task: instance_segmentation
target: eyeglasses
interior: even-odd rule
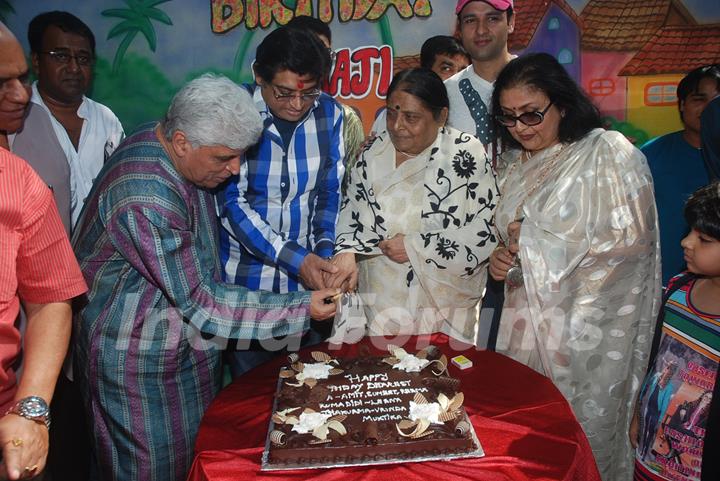
[[[509,114],[501,114],[495,116],[496,121],[501,125],[507,127],[512,127],[516,126],[518,120],[527,126],[533,126],[538,125],[543,122],[546,113],[553,104],[552,100],[545,109],[541,111],[537,111],[525,112],[518,116],[514,116]]]
[[[78,65],[83,66],[87,66],[92,65],[94,61],[94,57],[89,54],[83,54],[73,55],[67,52],[63,51],[47,51],[45,52],[40,52],[40,53],[48,55],[56,62],[60,64],[69,64],[71,61],[71,59],[75,59]]]
[[[273,95],[276,100],[280,102],[290,102],[298,97],[302,103],[306,103],[313,102],[320,96],[322,92],[318,89],[314,89],[309,91],[303,92],[298,92],[286,93],[277,89],[282,88],[274,85],[274,84],[270,83],[273,91]]]

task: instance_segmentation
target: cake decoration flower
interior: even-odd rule
[[[396,424],[396,429],[401,436],[416,439],[427,436],[435,432],[429,429],[432,424],[440,424],[456,419],[461,413],[460,408],[464,401],[464,396],[462,392],[459,392],[451,399],[441,392],[438,396],[436,403],[429,403],[425,397],[420,393],[416,393],[413,401],[410,401],[409,419],[405,419]]]
[[[286,382],[286,384],[295,387],[301,387],[306,384],[311,389],[316,385],[318,379],[326,379],[330,376],[340,374],[345,371],[337,367],[338,362],[327,354],[319,351],[312,351],[311,356],[318,362],[306,364],[298,361],[291,364],[291,369],[284,369],[280,371],[280,377],[286,379],[295,379],[297,383]]]
[[[444,354],[438,359],[432,361],[427,359],[429,351],[438,351],[434,346],[429,346],[420,351],[415,355],[409,353],[397,346],[393,345],[388,345],[387,349],[393,355],[382,360],[396,369],[403,370],[406,372],[419,372],[426,367],[432,364],[439,367],[439,371],[432,369],[433,374],[439,376],[445,372],[447,368],[447,359]]]
[[[272,417],[272,421],[277,424],[284,424],[293,425],[300,421],[298,418],[299,417],[289,414],[300,409],[300,407],[294,407],[296,408],[291,408],[280,411],[275,412]]]
[[[422,359],[415,356],[411,354],[405,354],[400,357],[398,362],[393,365],[393,369],[403,370],[406,372],[419,372],[431,362],[426,359]]]
[[[313,432],[317,429],[326,424],[331,415],[312,411],[305,411],[300,414],[298,422],[292,426],[292,431],[302,434]]]
[[[427,419],[430,423],[435,424],[439,423],[439,417],[441,410],[440,404],[436,402],[433,403],[421,404],[410,401],[409,406],[409,418],[413,421],[417,421],[420,419]]]
[[[338,415],[332,416],[328,414],[317,412],[309,408],[305,408],[298,416],[290,415],[295,411],[302,408],[298,407],[275,412],[272,417],[274,423],[292,425],[291,430],[300,434],[304,434],[311,433],[318,440],[310,443],[329,442],[328,436],[331,429],[342,435],[347,434],[347,430],[342,423],[347,417],[343,415]]]

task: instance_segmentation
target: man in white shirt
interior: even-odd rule
[[[516,56],[509,54],[507,43],[509,34],[513,32],[515,21],[512,0],[458,0],[456,5],[457,27],[461,42],[471,59],[471,65],[445,81],[450,105],[450,109],[447,124],[459,130],[475,135],[485,144],[487,151],[495,166],[497,156],[501,150],[496,143],[490,109],[494,82],[502,69]],[[480,347],[494,349],[504,297],[504,283],[488,278],[479,318],[476,344]]]
[[[449,125],[459,130],[476,135],[486,146],[492,145],[494,140],[490,110],[494,82],[501,70],[514,56],[509,53],[507,45],[508,36],[514,29],[513,0],[459,0],[456,7],[457,21],[457,28],[463,46],[471,58],[471,65],[445,81],[450,103]],[[488,148],[488,154],[496,154],[495,149]]]
[[[124,136],[122,125],[109,108],[86,97],[92,80],[95,57],[95,37],[86,24],[70,13],[54,11],[38,15],[30,22],[28,33],[33,68],[38,80],[33,84],[30,109],[24,128],[10,140],[11,150],[27,159],[54,191],[61,215],[70,229],[76,224],[86,198],[105,160],[117,147]]]

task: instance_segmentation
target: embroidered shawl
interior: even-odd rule
[[[387,133],[382,133],[363,151],[350,175],[348,190],[342,205],[337,229],[336,252],[355,252],[360,272],[359,292],[366,306],[370,332],[374,334],[443,332],[467,340],[472,340],[477,316],[476,307],[485,286],[487,260],[496,244],[492,217],[498,196],[495,176],[483,145],[475,137],[448,127],[440,129],[435,142],[422,153],[395,168],[395,150]],[[405,234],[404,244],[410,261],[399,265],[383,255],[378,247],[380,241],[391,238],[394,234]],[[393,320],[402,327],[389,327]]]

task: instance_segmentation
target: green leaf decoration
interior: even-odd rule
[[[125,19],[112,28],[108,34],[108,39],[125,35],[118,46],[113,63],[113,72],[117,72],[130,45],[139,33],[144,37],[151,51],[155,52],[157,47],[157,35],[152,20],[167,25],[173,24],[169,16],[165,12],[154,7],[171,0],[123,0],[129,8],[114,8],[103,10],[100,14],[106,17]]]

